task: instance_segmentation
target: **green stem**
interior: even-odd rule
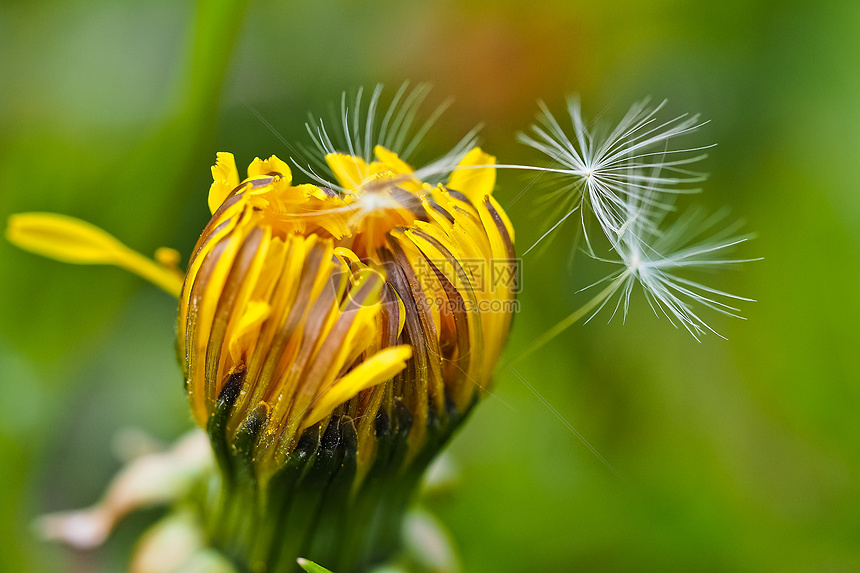
[[[519,362],[541,348],[565,330],[574,324],[600,304],[608,297],[612,295],[629,275],[631,271],[626,271],[613,281],[602,291],[580,308],[539,337],[522,353],[512,363]]]

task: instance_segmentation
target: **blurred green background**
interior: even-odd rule
[[[743,308],[748,321],[707,316],[728,341],[711,336],[700,343],[651,314],[640,295],[626,324],[598,319],[571,329],[516,368],[625,478],[617,479],[509,369],[499,366],[496,389],[449,448],[459,469],[459,487],[428,502],[455,537],[465,571],[860,571],[860,90],[860,2],[734,1],[693,3],[672,0],[522,3],[501,1],[439,2],[227,2],[75,0],[2,1],[0,10],[0,220],[17,211],[52,210],[93,221],[144,253],[166,244],[188,255],[207,218],[206,197],[215,151],[233,151],[241,168],[256,156],[292,154],[258,114],[289,142],[305,141],[306,112],[325,114],[342,90],[383,82],[392,89],[406,79],[433,83],[433,97],[457,99],[426,145],[428,158],[483,121],[483,146],[507,163],[529,156],[512,138],[532,121],[538,97],[559,111],[565,93],[581,93],[587,115],[618,119],[632,102],[648,95],[670,99],[668,114],[694,111],[713,121],[688,142],[719,144],[702,166],[712,174],[704,194],[690,201],[713,208],[728,204],[759,236],[741,254],[765,260],[714,277],[712,285],[759,300]],[[191,426],[173,349],[175,301],[116,268],[68,266],[24,253],[0,240],[0,530],[2,571],[115,571],[124,568],[134,538],[160,513],[153,509],[124,522],[102,551],[77,553],[36,540],[30,524],[41,513],[91,504],[120,465],[111,448],[117,431],[136,426],[167,442]],[[576,224],[570,224],[545,251],[524,258],[524,290],[507,359],[588,298],[574,293],[606,270],[569,255]],[[545,230],[547,221],[536,214],[534,188],[509,207],[522,251]],[[497,197],[507,207],[528,180],[509,171],[501,175]]]

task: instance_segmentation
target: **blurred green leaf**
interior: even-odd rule
[[[0,73],[11,80],[0,96],[0,172],[5,190],[0,193],[0,226],[11,213],[36,210],[57,212],[91,221],[146,254],[174,240],[187,198],[197,194],[205,212],[205,190],[223,85],[247,2],[200,0],[193,11],[190,3],[160,2],[146,10],[113,1],[0,3],[0,35],[4,40]],[[0,381],[4,395],[18,400],[5,409],[36,412],[25,425],[14,425],[14,416],[0,426],[0,454],[5,468],[1,482],[8,499],[0,513],[0,533],[8,548],[0,554],[0,571],[57,570],[59,563],[84,559],[38,541],[28,525],[39,513],[71,502],[86,504],[114,469],[108,446],[110,434],[148,408],[140,400],[134,407],[116,401],[100,406],[92,384],[105,374],[93,362],[121,308],[141,282],[115,269],[60,264],[23,252],[0,239],[0,371],[30,373],[25,377],[4,375]],[[151,380],[161,374],[148,351],[163,348],[146,345],[137,350],[144,363],[142,391],[161,401],[159,418],[148,409],[148,418],[187,426],[186,414],[162,416],[184,404],[178,375]],[[86,431],[74,434],[74,404],[93,407],[82,421]],[[126,372],[136,367],[128,362],[111,381],[118,388],[129,382]],[[51,449],[68,439],[78,450],[70,457]],[[103,566],[83,565],[117,571],[109,548],[103,554]],[[159,326],[169,339],[172,317]],[[127,559],[128,543],[116,554],[123,564]],[[92,394],[79,404],[77,390]],[[61,483],[44,475],[63,474]],[[164,317],[153,304],[148,312]],[[96,461],[88,456],[100,447]],[[119,407],[138,408],[124,414]]]
[[[332,573],[331,571],[313,562],[303,558],[299,558],[297,561],[300,567],[309,573]]]

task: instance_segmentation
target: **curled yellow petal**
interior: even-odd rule
[[[218,152],[216,155],[216,164],[211,168],[213,177],[213,183],[210,188],[208,202],[211,213],[214,213],[227,197],[233,189],[239,185],[239,178],[233,154],[228,152]]]
[[[231,334],[228,346],[231,355],[236,362],[240,361],[242,347],[241,343],[244,338],[255,331],[271,313],[271,306],[263,301],[248,301],[247,309],[241,316],[239,322]]]
[[[20,248],[52,259],[75,264],[99,264],[116,265],[138,275],[177,297],[184,278],[180,272],[160,264],[134,251],[100,228],[77,218],[51,213],[22,213],[10,216],[6,233],[7,239]]]
[[[466,154],[452,173],[447,184],[449,188],[460,192],[467,196],[473,203],[480,203],[485,196],[492,194],[496,179],[496,169],[492,167],[477,167],[481,166],[490,166],[496,164],[496,158],[476,147]]]
[[[301,424],[303,428],[311,426],[329,414],[335,407],[356,395],[361,391],[370,388],[391,378],[405,368],[406,362],[412,355],[412,348],[408,345],[401,345],[383,349],[339,379],[314,402]]]

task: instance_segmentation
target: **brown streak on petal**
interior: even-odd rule
[[[264,233],[261,228],[255,227],[245,238],[233,262],[232,267],[223,287],[213,319],[206,354],[205,374],[207,381],[217,381],[221,378],[218,373],[218,369],[226,332],[230,317],[234,310],[236,298],[246,277],[247,272],[255,257]],[[213,395],[217,396],[220,391],[220,387],[215,386]]]
[[[446,191],[448,192],[450,196],[458,200],[459,201],[464,203],[473,208],[474,206],[470,199],[465,195],[459,191],[451,188],[445,187]]]
[[[456,378],[452,380],[450,375],[446,377],[446,386],[459,407],[464,409],[471,398],[475,385],[481,384],[468,375],[471,363],[481,364],[483,347],[482,332],[477,300],[471,288],[469,278],[460,263],[448,249],[429,234],[417,229],[413,233],[429,243],[441,253],[457,274],[462,285],[469,285],[465,293],[458,290],[432,262],[428,261],[446,292],[449,303],[447,309],[453,316],[456,332],[456,343],[457,355],[450,359],[454,368],[448,369],[455,374]],[[470,317],[474,323],[470,329]],[[474,340],[470,342],[470,332]]]
[[[390,252],[386,250],[385,255],[389,261],[389,281],[401,299],[405,307],[405,321],[402,342],[413,347],[413,356],[407,363],[406,370],[396,377],[394,383],[395,395],[403,397],[406,405],[415,418],[414,430],[423,437],[424,428],[426,421],[428,405],[429,369],[427,352],[428,344],[422,325],[421,314],[403,269]],[[422,299],[425,305],[427,300]]]
[[[487,196],[484,200],[484,205],[490,214],[492,219],[496,226],[506,248],[508,258],[512,260],[515,258],[515,250],[513,242],[502,219]]]
[[[287,312],[282,325],[277,331],[269,347],[261,376],[265,380],[278,380],[276,369],[283,357],[284,352],[297,327],[306,316],[310,308],[310,300],[313,285],[316,280],[322,260],[326,253],[325,245],[317,243],[311,247],[311,252],[307,255],[298,286],[296,298]],[[274,384],[270,384],[264,394],[264,399],[270,400],[275,390]]]
[[[206,256],[195,277],[189,293],[189,308],[185,330],[186,336],[185,348],[186,352],[186,361],[188,365],[189,395],[195,415],[199,418],[202,409],[209,412],[214,404],[215,397],[206,395],[205,391],[207,384],[205,379],[201,380],[202,374],[198,375],[199,368],[198,364],[204,356],[198,356],[197,347],[202,346],[199,342],[201,326],[200,319],[204,305],[216,303],[205,300],[204,294],[207,289],[209,280],[229,242],[224,240],[214,246]]]

